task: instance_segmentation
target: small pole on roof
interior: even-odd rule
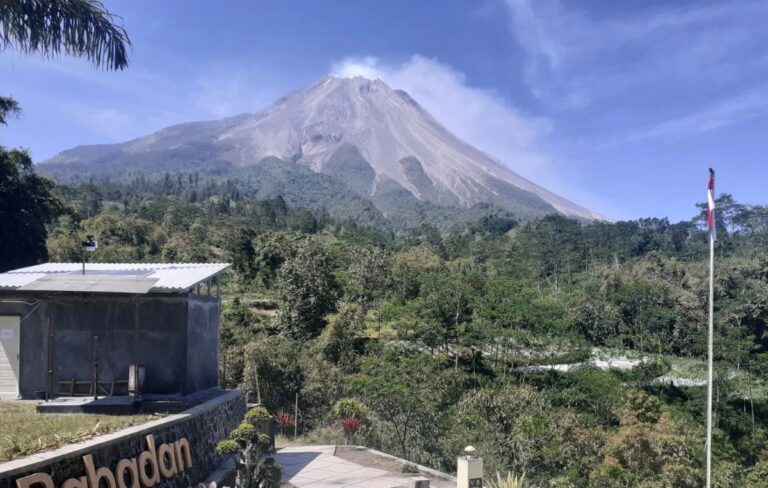
[[[94,252],[97,248],[97,243],[93,235],[86,236],[86,240],[81,242],[82,248],[83,249],[82,254],[82,274],[85,275],[86,273],[85,271],[87,251]]]

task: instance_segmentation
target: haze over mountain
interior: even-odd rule
[[[602,219],[599,215],[557,195],[516,174],[503,163],[454,136],[404,91],[392,89],[379,79],[329,77],[282,98],[263,111],[214,121],[183,123],[125,143],[74,147],[44,162],[40,169],[62,180],[133,177],[141,173],[196,171],[210,175],[245,175],[257,186],[269,179],[272,193],[281,190],[301,194],[318,185],[329,188],[330,193],[350,199],[345,190],[371,203],[387,217],[414,208],[471,207],[478,204],[490,204],[513,212],[518,218],[531,219],[558,212],[564,215],[587,220]],[[327,206],[331,197],[326,190],[313,206]],[[331,178],[316,179],[301,166]],[[306,187],[290,189],[302,178]]]

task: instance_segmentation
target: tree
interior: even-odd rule
[[[128,66],[127,52],[130,42],[126,31],[114,22],[119,18],[106,10],[102,3],[95,0],[8,0],[0,2],[0,51],[14,47],[25,54],[40,54],[46,56],[56,56],[62,53],[75,56],[84,56],[96,66],[108,69],[122,70]],[[62,210],[61,202],[52,194],[54,183],[35,174],[29,154],[23,150],[7,150],[0,145],[0,240],[3,244],[0,250],[0,271],[36,263],[46,259],[46,224],[52,221]],[[0,124],[6,125],[8,115],[20,113],[19,103],[9,97],[0,97]]]
[[[509,386],[499,389],[484,388],[467,392],[457,405],[449,439],[453,452],[459,452],[462,447],[470,444],[483,453],[487,472],[502,470],[541,476],[545,473],[562,473],[582,459],[596,453],[595,443],[600,441],[600,429],[584,432],[579,427],[579,421],[569,412],[555,409],[542,393],[529,386],[518,387]]]
[[[391,273],[389,257],[385,252],[377,248],[371,249],[356,249],[352,256],[349,268],[352,279],[347,293],[352,301],[359,306],[359,314],[355,319],[360,326],[376,300],[383,297],[390,285]]]
[[[53,180],[35,174],[29,154],[23,150],[15,149],[7,150],[0,145],[0,223],[0,272],[43,262],[47,258],[46,241],[46,225],[54,220],[63,210],[62,202],[52,193],[54,185]]]
[[[417,355],[404,359],[387,353],[380,356],[367,358],[361,366],[361,372],[350,379],[352,390],[363,402],[371,417],[368,442],[385,451],[397,453],[400,457],[417,462],[428,462],[435,459],[440,452],[445,433],[449,427],[447,416],[443,414],[456,402],[461,392],[467,388],[467,378],[463,372],[443,369],[441,361],[427,355]],[[429,378],[429,388],[425,387],[425,378]]]
[[[449,346],[451,342],[456,346],[454,366],[458,368],[459,353],[458,349],[460,338],[461,327],[469,321],[472,313],[471,304],[472,288],[463,275],[450,275],[442,273],[429,273],[422,276],[418,316],[427,327],[426,331],[430,333],[437,333],[440,337],[445,351],[449,353]]]
[[[279,272],[278,283],[280,309],[276,318],[276,326],[283,334],[293,338],[307,339],[317,336],[326,325],[326,314],[335,311],[338,298],[338,286],[334,276],[330,258],[325,250],[315,242],[309,241],[301,246],[293,258],[285,262]]]
[[[11,114],[19,115],[21,112],[20,106],[13,98],[0,96],[0,124],[7,125],[7,117]]]
[[[94,0],[8,0],[0,3],[0,49],[16,48],[25,54],[40,54],[44,56],[57,56],[63,54],[74,56],[83,56],[96,66],[116,70],[125,69],[128,65],[127,49],[131,44],[125,28],[115,22],[121,19],[107,10],[101,2]]]
[[[692,487],[701,486],[699,459],[694,455],[693,447],[695,442],[690,434],[676,421],[661,411],[661,402],[656,398],[639,391],[629,391],[627,395],[627,401],[620,413],[620,428],[608,438],[603,449],[604,458],[601,464],[596,466],[591,476],[591,482],[594,486],[615,487],[632,487],[661,486]]]
[[[233,269],[249,283],[255,276],[255,262],[256,252],[253,245],[252,240],[254,233],[251,228],[241,228],[236,231],[234,238],[227,242],[227,249],[229,257],[233,264]]]

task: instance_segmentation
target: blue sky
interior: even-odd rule
[[[665,216],[675,221],[693,216],[695,202],[704,200],[708,166],[718,169],[718,191],[733,193],[740,202],[767,204],[768,154],[768,1],[713,2],[501,0],[422,1],[322,0],[241,1],[144,0],[106,3],[112,11],[121,15],[134,45],[127,72],[104,72],[80,60],[27,58],[12,51],[0,52],[0,94],[14,96],[25,110],[22,118],[0,128],[0,144],[28,147],[37,162],[75,145],[125,141],[175,123],[257,111],[281,96],[330,74],[378,76],[395,88],[405,89],[452,131],[505,162],[517,172],[581,204],[614,219]]]

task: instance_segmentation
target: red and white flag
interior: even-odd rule
[[[707,198],[708,204],[707,226],[710,232],[711,239],[714,240],[716,239],[715,210],[714,187],[714,182],[715,172],[711,167],[709,170],[710,174],[709,178]]]

